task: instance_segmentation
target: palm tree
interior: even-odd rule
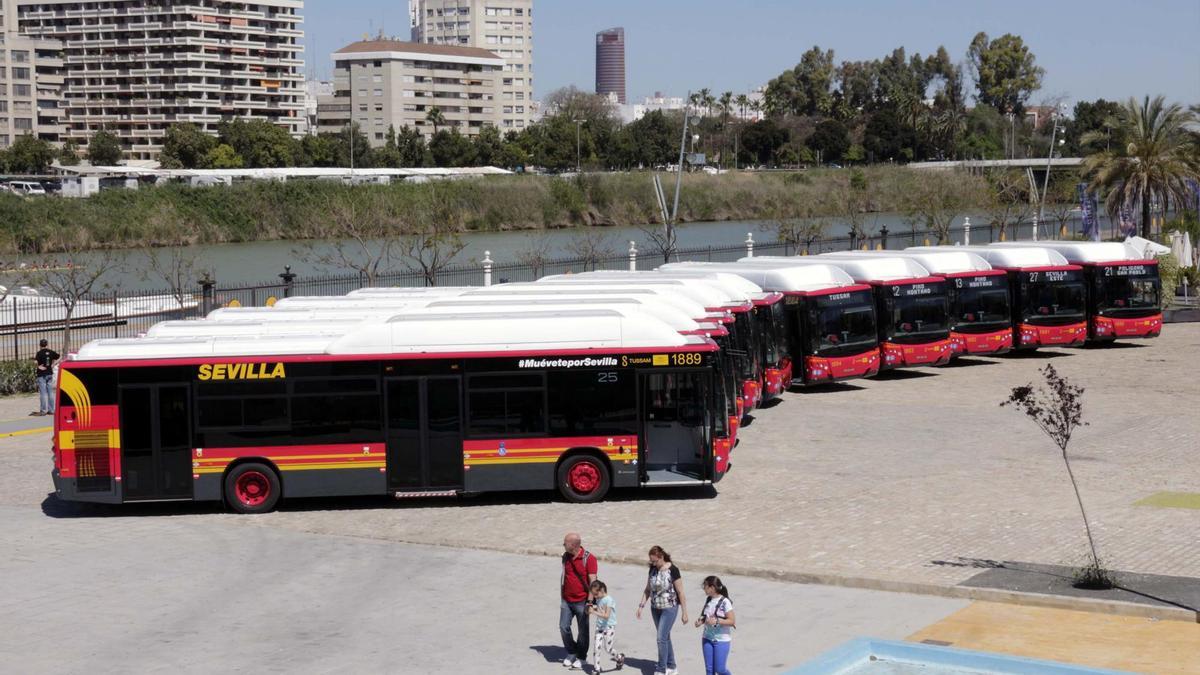
[[[735,102],[739,110],[739,118],[745,118],[746,111],[750,104],[750,98],[745,94],[740,94],[736,96]]]
[[[728,144],[728,120],[732,107],[733,95],[731,91],[726,91],[719,97],[719,105],[722,117],[722,134],[721,163],[724,164],[725,160],[725,151]]]
[[[763,101],[756,99],[751,102],[749,107],[754,114],[757,121],[759,115],[763,109]]]
[[[1095,152],[1084,160],[1084,173],[1091,178],[1091,190],[1103,189],[1106,193],[1105,206],[1110,216],[1116,216],[1124,206],[1131,209],[1140,206],[1142,218],[1141,231],[1143,237],[1151,237],[1151,204],[1156,201],[1164,206],[1169,198],[1185,204],[1189,194],[1188,180],[1200,179],[1200,160],[1192,150],[1189,127],[1197,122],[1197,113],[1175,104],[1166,105],[1163,95],[1152,100],[1147,95],[1140,104],[1132,97],[1121,106],[1116,115],[1116,121],[1127,142],[1125,147]],[[1093,131],[1084,135],[1081,141],[1084,145],[1105,139],[1102,131]]]
[[[447,123],[446,119],[443,114],[437,106],[430,107],[426,115],[426,121],[430,123],[433,127],[435,136],[440,128],[439,127]]]

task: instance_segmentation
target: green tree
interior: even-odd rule
[[[238,152],[231,146],[224,143],[220,143],[211,149],[204,157],[199,166],[200,168],[213,169],[236,169],[243,168],[245,164],[244,160]]]
[[[1073,111],[1072,119],[1067,122],[1065,134],[1066,146],[1065,151],[1074,157],[1098,149],[1102,146],[1105,150],[1111,150],[1112,146],[1121,147],[1125,145],[1125,139],[1121,133],[1121,129],[1117,119],[1121,108],[1120,103],[1099,99],[1093,102],[1085,101],[1077,102]],[[1081,139],[1090,132],[1103,132],[1103,138],[1096,134],[1091,137],[1095,142],[1086,148]]]
[[[1116,115],[1117,130],[1126,141],[1125,147],[1097,151],[1085,158],[1084,173],[1091,178],[1091,189],[1106,193],[1105,204],[1110,216],[1116,217],[1122,208],[1140,209],[1142,237],[1151,237],[1151,206],[1154,201],[1165,207],[1168,200],[1184,204],[1191,193],[1187,181],[1200,179],[1200,160],[1193,151],[1193,138],[1188,128],[1198,122],[1197,113],[1175,104],[1166,104],[1162,95],[1151,99],[1147,95],[1140,104],[1132,98],[1122,104]],[[1084,145],[1100,143],[1104,132],[1092,131],[1080,140]]]
[[[267,168],[295,166],[299,145],[284,128],[265,120],[246,120],[236,119],[221,125],[219,133],[220,142],[231,146],[237,154],[241,156],[247,168]]]
[[[472,140],[472,144],[476,162],[479,166],[508,166],[501,163],[506,159],[503,150],[504,141],[497,128],[492,125],[485,125]]]
[[[333,155],[333,166],[342,167],[352,167],[351,156],[351,150],[353,150],[353,167],[371,167],[370,157],[371,151],[368,139],[361,131],[357,122],[336,132],[321,135],[329,141]]]
[[[835,75],[833,50],[822,51],[818,46],[814,46],[803,54],[798,64],[769,82],[764,94],[765,104],[768,112],[771,116],[829,114],[833,101],[831,88]]]
[[[327,134],[307,135],[300,140],[300,159],[299,163],[305,166],[322,167],[331,167],[336,165],[336,157],[334,144]]]
[[[120,140],[116,135],[104,129],[100,129],[90,138],[87,148],[88,160],[95,166],[114,166],[119,164],[123,156]]]
[[[371,153],[372,166],[379,168],[400,168],[402,165],[402,159],[397,144],[397,135],[394,125],[390,125],[385,137],[385,142],[383,146],[374,149]]]
[[[969,159],[1000,159],[1004,157],[1004,138],[1008,131],[1008,121],[993,107],[980,104],[975,106],[966,116],[964,137],[960,140],[958,151],[959,156]]]
[[[49,143],[30,134],[23,134],[17,138],[7,152],[7,162],[8,170],[15,173],[34,174],[43,174],[47,172],[55,156],[55,150]]]
[[[80,148],[77,142],[72,139],[67,139],[63,144],[59,151],[59,155],[58,160],[60,165],[65,166],[77,166],[80,162]]]
[[[774,121],[767,119],[748,125],[743,132],[741,136],[740,162],[747,164],[774,165],[776,154],[790,140],[790,133],[787,129],[779,127]]]
[[[422,167],[425,163],[427,149],[424,136],[417,130],[406,125],[399,130],[397,137],[397,146],[401,159],[400,167]]]
[[[888,107],[882,108],[871,115],[865,127],[862,145],[868,156],[869,161],[877,162],[886,161],[905,162],[913,159],[916,142],[915,133],[910,126],[902,125],[894,109]]]
[[[841,161],[850,148],[851,144],[848,130],[842,122],[832,119],[826,119],[820,123],[806,141],[806,145],[820,153],[821,162],[828,163]]]
[[[429,150],[433,157],[434,165],[440,167],[462,167],[475,165],[475,150],[468,138],[459,133],[458,128],[453,128],[448,131],[444,130],[439,131],[432,136],[429,143]]]
[[[980,32],[973,39],[968,49],[968,62],[976,81],[978,101],[1004,112],[1012,112],[1019,116],[1023,114],[1024,106],[1030,95],[1040,88],[1044,69],[1036,65],[1036,58],[1018,35],[1006,34],[991,41],[986,33]]]
[[[165,133],[162,152],[160,156],[160,162],[164,168],[199,168],[204,159],[218,144],[218,139],[205,132],[197,125],[189,123],[171,125]]]

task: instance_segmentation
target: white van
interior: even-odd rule
[[[9,189],[16,194],[23,196],[46,195],[46,192],[40,183],[27,181],[12,181],[8,183]]]

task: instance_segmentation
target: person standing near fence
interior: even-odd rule
[[[54,389],[54,364],[61,356],[55,351],[48,348],[48,342],[45,338],[39,341],[40,348],[34,358],[36,365],[35,379],[39,396],[40,411],[30,415],[50,415],[55,412]]]

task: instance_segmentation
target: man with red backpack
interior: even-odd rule
[[[562,576],[560,582],[560,618],[559,625],[564,647],[567,653],[562,666],[574,669],[582,669],[586,661],[589,647],[589,616],[586,608],[591,601],[591,583],[597,579],[598,569],[596,558],[582,547],[580,534],[571,532],[565,535],[563,543],[564,551],[562,558]],[[574,618],[580,632],[577,640],[573,635],[571,623]]]

